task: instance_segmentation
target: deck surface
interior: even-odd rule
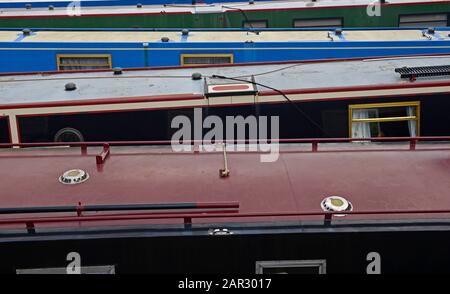
[[[49,30],[35,31],[30,36],[23,36],[22,30],[10,30],[0,31],[0,41],[5,42],[28,43],[35,43],[39,42],[48,43],[129,43],[152,42],[161,42],[161,37],[168,37],[172,43],[176,42],[189,43],[214,42],[314,42],[320,41],[327,42],[333,42],[328,36],[329,30],[324,29],[320,30],[309,30],[305,29],[293,30],[260,31],[258,34],[242,30],[202,31],[197,30],[189,32],[189,35],[183,36],[180,31],[173,30],[167,31],[103,31],[73,31],[68,29],[64,30],[54,31]],[[370,30],[352,30],[344,30],[341,42],[390,41],[431,41],[424,36],[421,29],[400,29]],[[435,36],[441,40],[449,40],[449,30],[445,28],[438,29]]]
[[[420,145],[416,151],[408,151],[408,145],[400,143],[370,144],[320,144],[320,152],[308,152],[309,145],[293,145],[283,146],[279,159],[271,163],[260,163],[260,153],[238,152],[228,152],[228,162],[231,173],[228,178],[219,178],[219,169],[223,168],[223,152],[209,153],[173,153],[169,147],[112,147],[110,156],[103,165],[97,165],[95,159],[100,150],[96,147],[89,147],[87,155],[81,155],[80,148],[0,149],[0,207],[21,207],[66,205],[118,204],[235,201],[240,203],[239,213],[277,213],[321,211],[320,203],[325,197],[335,195],[344,197],[352,203],[355,211],[423,210],[450,209],[450,178],[450,145],[445,143]],[[86,182],[76,185],[63,185],[57,179],[62,173],[73,168],[84,169],[91,176]],[[348,220],[373,219],[393,219],[439,217],[444,215],[394,215],[376,216],[345,216]],[[252,219],[252,221],[280,220],[274,217]],[[323,216],[310,218],[323,220]],[[238,221],[231,218],[221,221]]]

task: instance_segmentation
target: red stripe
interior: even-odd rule
[[[211,89],[211,90],[216,91],[227,91],[234,90],[247,90],[251,88],[249,85],[225,85],[221,86],[213,86]]]
[[[19,109],[28,108],[44,107],[67,106],[75,106],[96,105],[130,103],[152,102],[171,101],[186,100],[190,100],[203,99],[205,95],[197,94],[177,94],[175,95],[146,96],[140,97],[130,97],[102,99],[92,99],[84,101],[76,100],[78,101],[65,101],[37,103],[27,103],[12,105],[0,105],[0,109],[12,109],[21,108]]]
[[[450,81],[446,81],[444,82],[441,81],[437,82],[419,82],[399,84],[387,84],[368,86],[359,86],[339,87],[317,88],[302,89],[298,89],[282,90],[284,94],[304,94],[325,93],[329,93],[351,91],[360,91],[381,90],[392,89],[415,88],[435,87],[446,86],[450,86]],[[260,91],[258,96],[268,96],[279,95],[279,93],[270,89],[265,91]]]
[[[206,202],[202,203],[196,203],[196,207],[199,208],[205,209],[212,208],[239,208],[239,202]]]

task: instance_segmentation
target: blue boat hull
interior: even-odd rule
[[[435,41],[386,41],[380,42],[376,41],[366,42],[281,42],[247,43],[186,43],[180,42],[156,43],[42,43],[4,42],[0,44],[0,72],[14,72],[53,71],[57,70],[57,54],[111,54],[112,67],[121,67],[126,68],[156,66],[181,66],[181,54],[232,54],[234,63],[303,60],[335,58],[376,57],[424,54],[441,54],[450,53],[450,40],[437,40]]]

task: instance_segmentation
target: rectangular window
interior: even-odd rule
[[[443,27],[447,26],[448,22],[448,15],[444,13],[440,14],[421,14],[401,15],[399,18],[399,27]]]
[[[233,54],[182,54],[181,57],[181,64],[182,66],[189,65],[197,65],[218,64],[232,64],[234,61]]]
[[[242,27],[245,28],[267,28],[268,26],[268,21],[266,20],[256,20],[252,21],[244,21]]]
[[[294,20],[293,25],[294,28],[318,28],[322,27],[339,28],[343,27],[343,22],[342,18],[328,18],[326,19],[298,19]]]
[[[7,117],[0,117],[0,143],[10,143],[9,125]]]
[[[256,274],[326,274],[326,260],[284,260],[282,261],[256,261]]]
[[[58,70],[77,70],[100,69],[110,69],[112,66],[111,55],[107,54],[78,54],[74,55],[66,54],[58,54],[57,57],[57,62]]]
[[[413,137],[420,136],[420,102],[402,102],[398,103],[363,104],[357,105],[349,105],[349,128],[350,132],[349,137],[354,138],[394,137]]]

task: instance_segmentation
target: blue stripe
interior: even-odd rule
[[[14,42],[0,42],[0,72],[22,72],[56,70],[56,54],[111,54],[113,66],[122,68],[152,66],[180,66],[180,55],[193,53],[216,54],[234,54],[234,63],[320,59],[331,58],[376,57],[403,55],[428,54],[450,54],[450,40],[396,41],[383,41],[361,42],[351,41],[333,42],[329,41],[313,42],[257,42],[253,43],[233,42],[215,42],[211,43],[201,42],[154,42],[148,43],[148,52],[147,59],[142,43],[68,43],[20,42],[21,36]]]

